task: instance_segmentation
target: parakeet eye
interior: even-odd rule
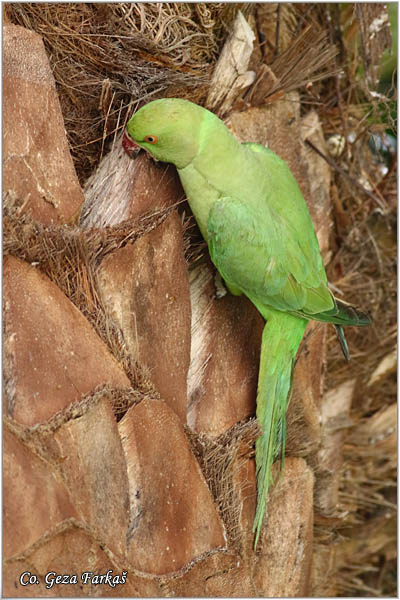
[[[151,144],[155,144],[158,140],[158,138],[156,136],[152,135],[147,135],[144,137],[144,141]]]

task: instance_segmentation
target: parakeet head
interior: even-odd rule
[[[208,111],[193,103],[183,99],[170,98],[153,101],[139,109],[129,121],[127,127],[128,139],[125,138],[123,142],[125,150],[129,152],[130,142],[129,137],[136,144],[149,152],[158,160],[175,164],[178,168],[182,168],[191,162],[198,152],[200,139],[200,129],[206,115],[212,115]]]

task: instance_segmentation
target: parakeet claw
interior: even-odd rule
[[[215,292],[215,298],[220,299],[227,295],[227,289],[221,276],[219,272],[217,271],[216,270],[214,278]]]

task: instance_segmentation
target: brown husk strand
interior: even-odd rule
[[[72,154],[81,183],[85,181],[102,158],[115,134],[123,127],[133,108],[144,102],[167,95],[177,95],[200,101],[206,95],[210,75],[225,37],[239,7],[246,14],[253,12],[251,5],[236,4],[140,3],[45,3],[38,5],[34,3],[10,4],[5,9],[8,17],[12,22],[34,30],[41,35],[46,47],[57,85]]]
[[[35,54],[44,62],[36,73],[53,73],[72,159],[79,179],[69,191],[78,205],[85,194],[80,224],[63,205],[55,220],[40,219],[31,207],[45,180],[41,171],[34,196],[23,178],[3,191],[3,243],[6,266],[4,320],[5,417],[4,422],[4,596],[49,595],[44,585],[19,587],[20,572],[83,572],[89,563],[97,573],[129,571],[126,586],[62,586],[51,594],[146,597],[169,596],[396,596],[396,357],[396,266],[397,156],[393,151],[384,170],[378,152],[371,152],[371,139],[396,128],[391,90],[378,88],[382,55],[391,45],[387,8],[379,3],[334,4],[252,3],[5,3],[4,24],[18,40],[19,25],[35,33]],[[254,419],[261,319],[243,297],[215,299],[214,267],[173,172],[140,155],[131,168],[120,147],[122,132],[132,112],[149,100],[168,96],[186,98],[218,112],[240,139],[266,143],[292,167],[310,207],[334,295],[371,313],[372,326],[345,329],[351,360],[344,362],[334,329],[320,324],[310,327],[298,358],[288,422],[287,458],[281,478],[279,460],[260,546],[254,553],[251,529],[256,500],[254,446],[259,427]],[[181,380],[187,378],[187,419],[182,418],[182,393],[167,398],[159,391],[157,364],[149,366],[129,341],[148,335],[146,348],[168,346],[165,324],[160,306],[165,306],[173,333],[186,343],[167,352],[160,372],[179,370]],[[56,397],[60,381],[43,383],[49,363],[65,370],[73,392],[58,409],[46,391],[53,384]],[[93,349],[93,387],[86,390],[79,366],[79,353],[90,344]],[[118,180],[131,175],[124,188],[124,220],[99,227],[102,216],[118,215]],[[29,98],[29,85],[50,97],[55,83],[31,79],[23,75],[24,98]],[[28,286],[44,322],[29,322],[29,305],[21,308],[19,294],[29,299]],[[18,102],[18,55],[6,69]],[[5,132],[5,160],[16,160],[12,135]],[[165,273],[176,273],[177,296],[168,293]],[[71,330],[64,340],[56,332],[69,330],[53,317],[71,318]],[[18,148],[18,157],[34,171],[37,165]],[[49,174],[43,203],[58,202],[46,195],[52,188]],[[140,539],[148,544],[149,556],[139,556]],[[28,323],[25,349],[19,322]],[[180,519],[171,517],[175,506],[185,507]],[[29,137],[40,149],[40,130]],[[132,313],[144,319],[135,330]],[[111,368],[103,378],[101,359]],[[158,547],[151,545],[156,524]]]

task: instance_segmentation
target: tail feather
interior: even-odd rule
[[[281,468],[284,460],[286,436],[286,413],[290,398],[294,361],[307,324],[307,318],[334,323],[344,356],[349,360],[349,352],[343,330],[344,325],[367,326],[372,322],[370,316],[351,305],[334,298],[334,308],[329,311],[311,315],[299,312],[290,314],[262,307],[258,307],[267,321],[263,333],[261,350],[257,400],[257,419],[262,431],[261,435],[256,441],[257,495],[257,506],[253,529],[255,533],[254,549],[256,548],[267,507],[267,496],[273,482],[272,467],[274,460],[280,453],[282,458]]]
[[[286,438],[286,414],[290,396],[294,359],[305,330],[307,323],[304,319],[300,319],[289,314],[272,311],[263,331],[257,401],[257,418],[263,434],[256,440],[257,491],[258,495],[256,514],[253,526],[255,534],[254,548],[257,545],[267,505],[268,491],[273,483],[272,472],[272,465],[276,457],[281,453],[283,466]]]
[[[335,327],[340,346],[342,350],[343,354],[347,361],[351,360],[350,359],[350,356],[348,347],[346,339],[344,334],[343,327],[340,325],[335,324]]]
[[[355,306],[333,297],[334,303],[334,308],[331,310],[309,316],[313,319],[321,321],[328,322],[341,326],[351,325],[352,326],[367,326],[371,324],[372,320],[371,316],[367,313],[359,309]]]
[[[338,338],[341,348],[346,360],[350,360],[349,352],[343,329],[343,326],[367,326],[371,324],[372,320],[369,314],[359,309],[353,305],[347,303],[332,296],[334,303],[334,307],[328,311],[314,314],[296,313],[300,316],[306,317],[318,321],[332,323],[335,327]]]

